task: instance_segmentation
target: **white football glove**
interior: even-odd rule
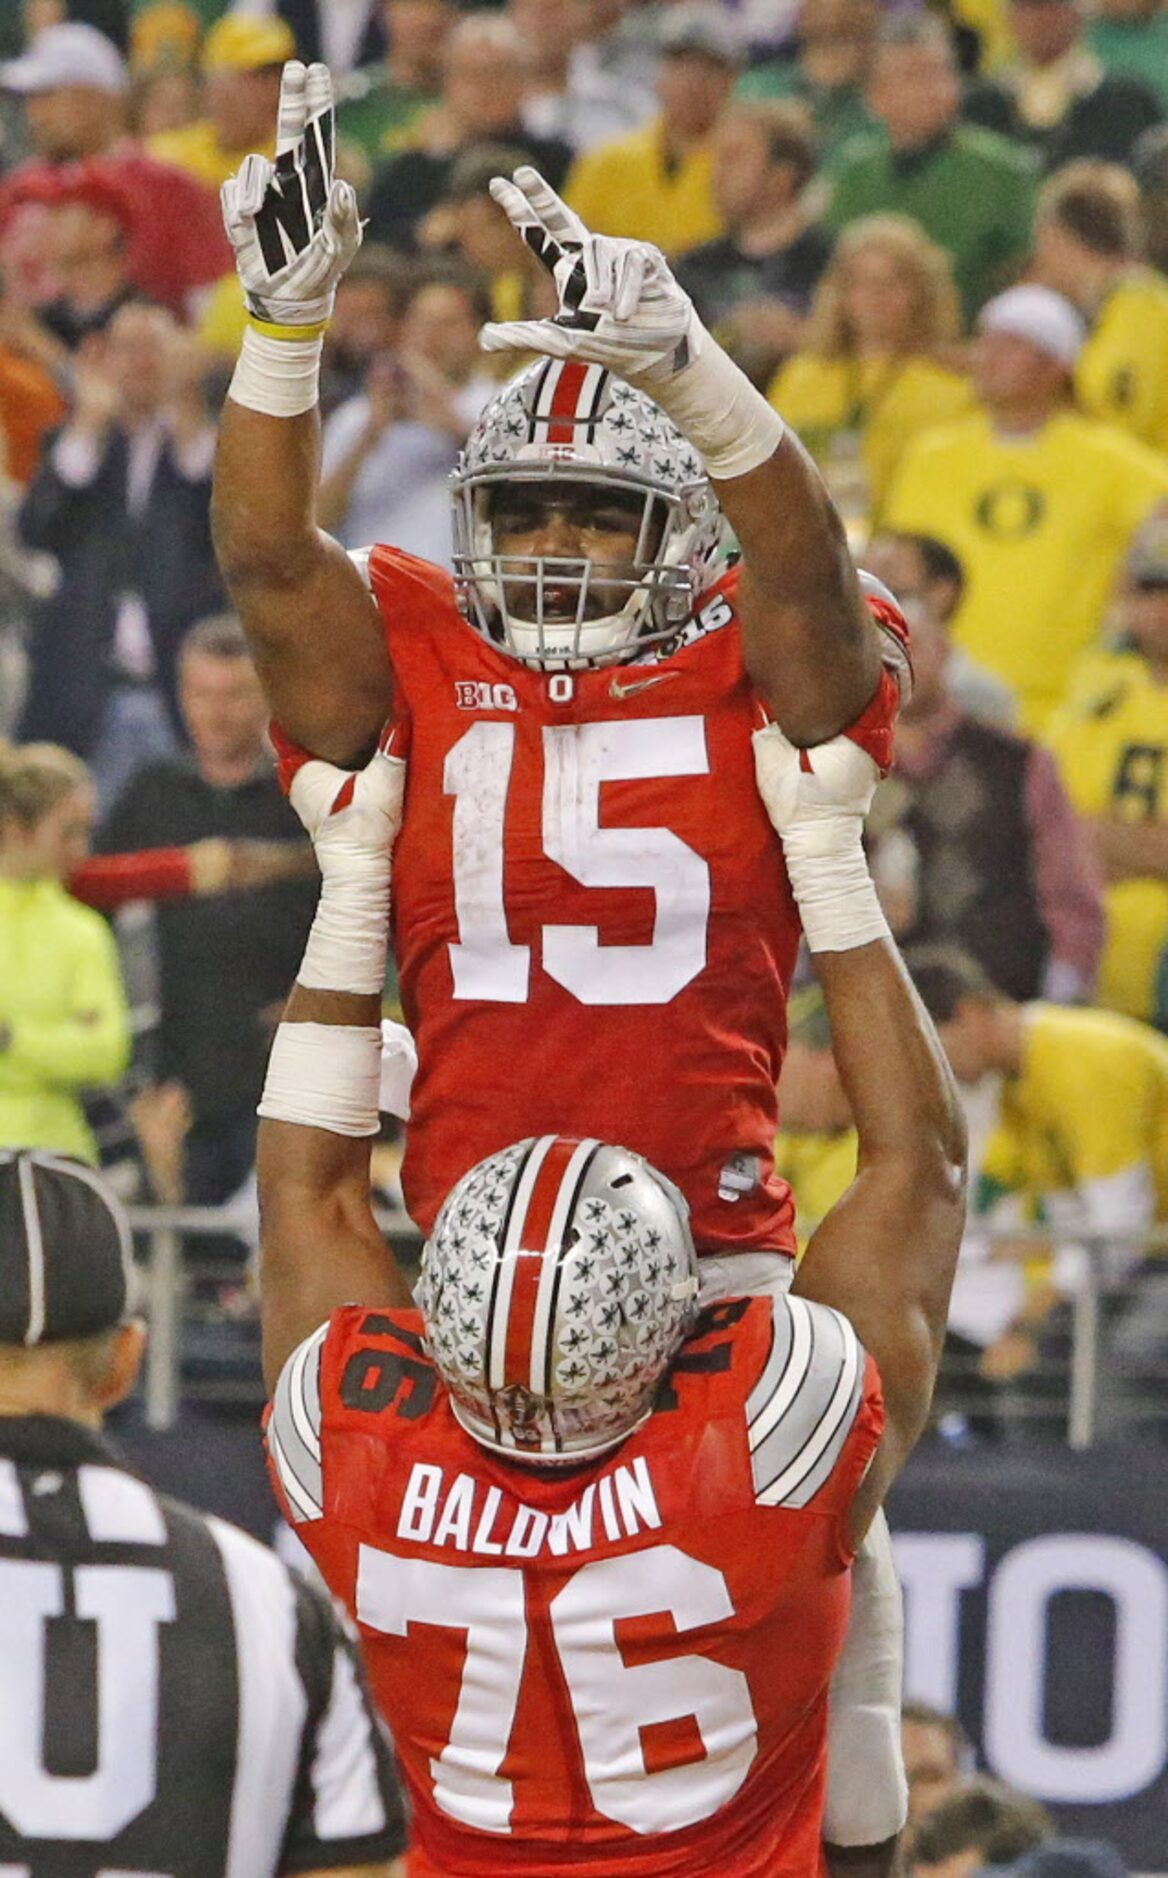
[[[264,323],[295,328],[320,326],[330,318],[337,283],[362,240],[362,229],[356,195],[350,184],[334,178],[335,134],[332,83],[327,66],[292,60],[284,65],[279,98],[275,163],[255,153],[246,157],[238,171],[221,188],[222,214],[249,312]]]
[[[872,757],[844,734],[806,750],[793,746],[776,724],[753,733],[756,780],[768,816],[781,838],[788,875],[811,952],[846,950],[889,935],[863,849],[863,825],[881,772]]]
[[[662,384],[695,360],[708,338],[689,298],[676,281],[660,251],[649,243],[593,234],[534,168],[520,167],[512,180],[497,176],[491,183],[492,198],[504,209],[518,233],[554,278],[560,300],[555,318],[491,323],[483,327],[479,341],[484,350],[527,349],[555,357],[599,364],[630,381],[648,387]]]
[[[298,769],[289,791],[291,803],[311,839],[322,876],[322,891],[297,981],[311,988],[362,993],[380,993],[384,983],[388,942],[391,854],[402,820],[406,771],[405,761],[385,754],[385,736],[376,754],[363,770],[351,773],[316,758]]]
[[[289,793],[290,801],[313,844],[324,881],[345,875],[376,873],[389,880],[391,852],[402,820],[406,765],[402,759],[386,755],[380,747],[363,771],[350,772],[319,759],[310,759],[296,771]]]
[[[753,733],[756,780],[770,820],[784,842],[790,836],[828,846],[845,831],[849,840],[861,831],[881,772],[874,761],[854,740],[842,735],[806,750],[792,745],[776,723]]]

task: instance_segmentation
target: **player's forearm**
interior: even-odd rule
[[[844,1311],[879,1365],[898,1428],[910,1446],[924,1419],[943,1336],[964,1215],[964,1126],[954,1083],[934,1032],[890,939],[850,950],[822,953],[815,958],[830,1021],[837,1063],[859,1135],[857,1180],[814,1233],[797,1278],[798,1290]]]
[[[854,720],[869,703],[881,675],[877,632],[860,592],[843,529],[821,476],[795,436],[789,430],[772,456],[746,475],[715,483],[717,493],[744,554],[738,600],[746,665],[754,684],[791,741],[805,745],[825,741]]]
[[[324,551],[315,519],[320,460],[320,422],[316,408],[292,417],[278,417],[247,408],[229,395],[223,405],[214,473],[211,516],[216,551],[223,574],[237,601],[260,589],[285,590],[300,585]]]
[[[311,1087],[312,1054],[300,1094],[306,1118],[319,1096],[322,1125],[261,1115],[257,1159],[261,1222],[261,1288],[265,1379],[271,1389],[291,1348],[345,1302],[406,1309],[412,1303],[409,1288],[383,1238],[371,1208],[369,1171],[371,1134],[339,1133],[329,1125],[330,1093]],[[381,1001],[376,995],[310,990],[297,985],[289,999],[281,1029],[285,1044],[301,1027],[311,1025],[318,1045],[321,1028],[336,1028],[338,1043],[350,1054],[363,1048],[376,1075]]]
[[[837,1847],[825,1842],[823,1848],[828,1878],[899,1878],[905,1868],[900,1856],[901,1837],[899,1836],[872,1847]]]

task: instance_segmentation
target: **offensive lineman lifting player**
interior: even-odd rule
[[[501,394],[471,435],[455,490],[456,580],[398,550],[373,549],[366,575],[314,525],[319,347],[336,282],[361,239],[353,191],[332,179],[331,93],[326,68],[289,65],[281,95],[277,167],[251,156],[224,190],[224,209],[252,317],[222,420],[214,508],[219,553],[281,728],[289,780],[307,751],[348,764],[371,746],[385,718],[410,773],[396,855],[394,937],[403,1001],[419,1054],[403,1180],[409,1210],[425,1231],[467,1167],[523,1136],[571,1131],[626,1143],[674,1181],[689,1202],[706,1291],[722,1295],[789,1283],[793,1242],[790,1197],[771,1165],[786,994],[800,928],[782,858],[755,782],[752,734],[768,710],[796,744],[817,744],[842,728],[882,766],[889,760],[898,681],[881,656],[903,675],[898,616],[880,600],[865,607],[828,494],[797,443],[704,330],[655,249],[591,236],[533,171],[496,184],[497,199],[553,271],[561,301],[557,319],[484,329],[483,344],[547,354]],[[381,986],[368,944],[383,914],[374,892],[309,948],[300,983],[370,994]],[[899,1822],[895,1763],[854,1794],[829,1803],[831,1837],[852,1847],[889,1839]],[[799,911],[831,947],[840,933],[840,878],[824,868]],[[703,463],[742,548],[742,566],[718,578],[719,511]],[[879,1709],[877,1755],[891,1745],[886,1702],[895,1672],[878,1698],[862,1685],[853,1720]],[[329,1070],[343,1107],[348,1086],[333,1041]]]
[[[636,1154],[593,1140],[549,1136],[508,1146],[466,1173],[443,1204],[423,1254],[419,1316],[370,1214],[368,1136],[377,1129],[378,995],[296,987],[274,1046],[261,1112],[262,1295],[272,1477],[289,1519],[361,1629],[371,1679],[392,1731],[413,1800],[412,1878],[822,1878],[827,1685],[847,1622],[849,1559],[923,1424],[942,1339],[962,1217],[962,1128],[952,1077],[888,937],[816,954],[840,1063],[859,1133],[860,1176],[813,1236],[792,1291],[699,1306],[697,1264],[684,1199]],[[813,910],[824,874],[846,877],[842,908],[861,932],[879,917],[862,850],[862,820],[878,771],[846,738],[801,755],[773,729],[759,758],[799,905]],[[379,881],[384,966],[390,860],[403,783],[401,760],[378,754],[356,780],[322,762],[305,764],[293,792],[321,860],[323,926],[343,924]],[[345,1065],[345,1104],[327,1071],[333,1054]]]

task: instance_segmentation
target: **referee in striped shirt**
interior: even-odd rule
[[[128,1228],[117,1204],[91,1169],[44,1152],[0,1155],[0,1874],[12,1878],[275,1878],[275,1874],[331,1874],[331,1878],[391,1878],[406,1839],[391,1750],[366,1693],[354,1648],[326,1597],[300,1582],[266,1549],[231,1526],[157,1495],[124,1467],[100,1436],[103,1414],[133,1389],[145,1332],[129,1315],[132,1274]]]

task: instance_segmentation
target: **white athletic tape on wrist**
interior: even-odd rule
[[[381,1033],[379,1028],[284,1021],[276,1029],[258,1113],[261,1118],[320,1128],[333,1133],[353,1138],[373,1136],[380,1126],[378,1101],[381,1065]]]
[[[289,418],[305,413],[317,405],[323,340],[319,334],[303,340],[275,339],[249,325],[246,329],[228,394],[236,403],[266,415]]]
[[[885,1516],[878,1512],[853,1564],[851,1613],[847,1635],[829,1687],[828,1770],[823,1836],[830,1845],[858,1847],[882,1844],[900,1830],[906,1820],[908,1793],[901,1746],[900,1712],[903,1671],[903,1608]]]
[[[891,935],[872,880],[862,842],[862,825],[858,818],[853,822],[814,824],[785,831],[782,840],[788,876],[811,953],[847,951]]]
[[[719,345],[707,337],[696,360],[672,378],[648,386],[651,395],[700,453],[710,476],[722,480],[742,476],[771,458],[785,434],[784,421]]]
[[[387,964],[390,863],[388,851],[382,856],[370,856],[365,868],[349,859],[343,871],[323,874],[320,897],[297,978],[298,983],[311,989],[377,994],[383,990]]]

